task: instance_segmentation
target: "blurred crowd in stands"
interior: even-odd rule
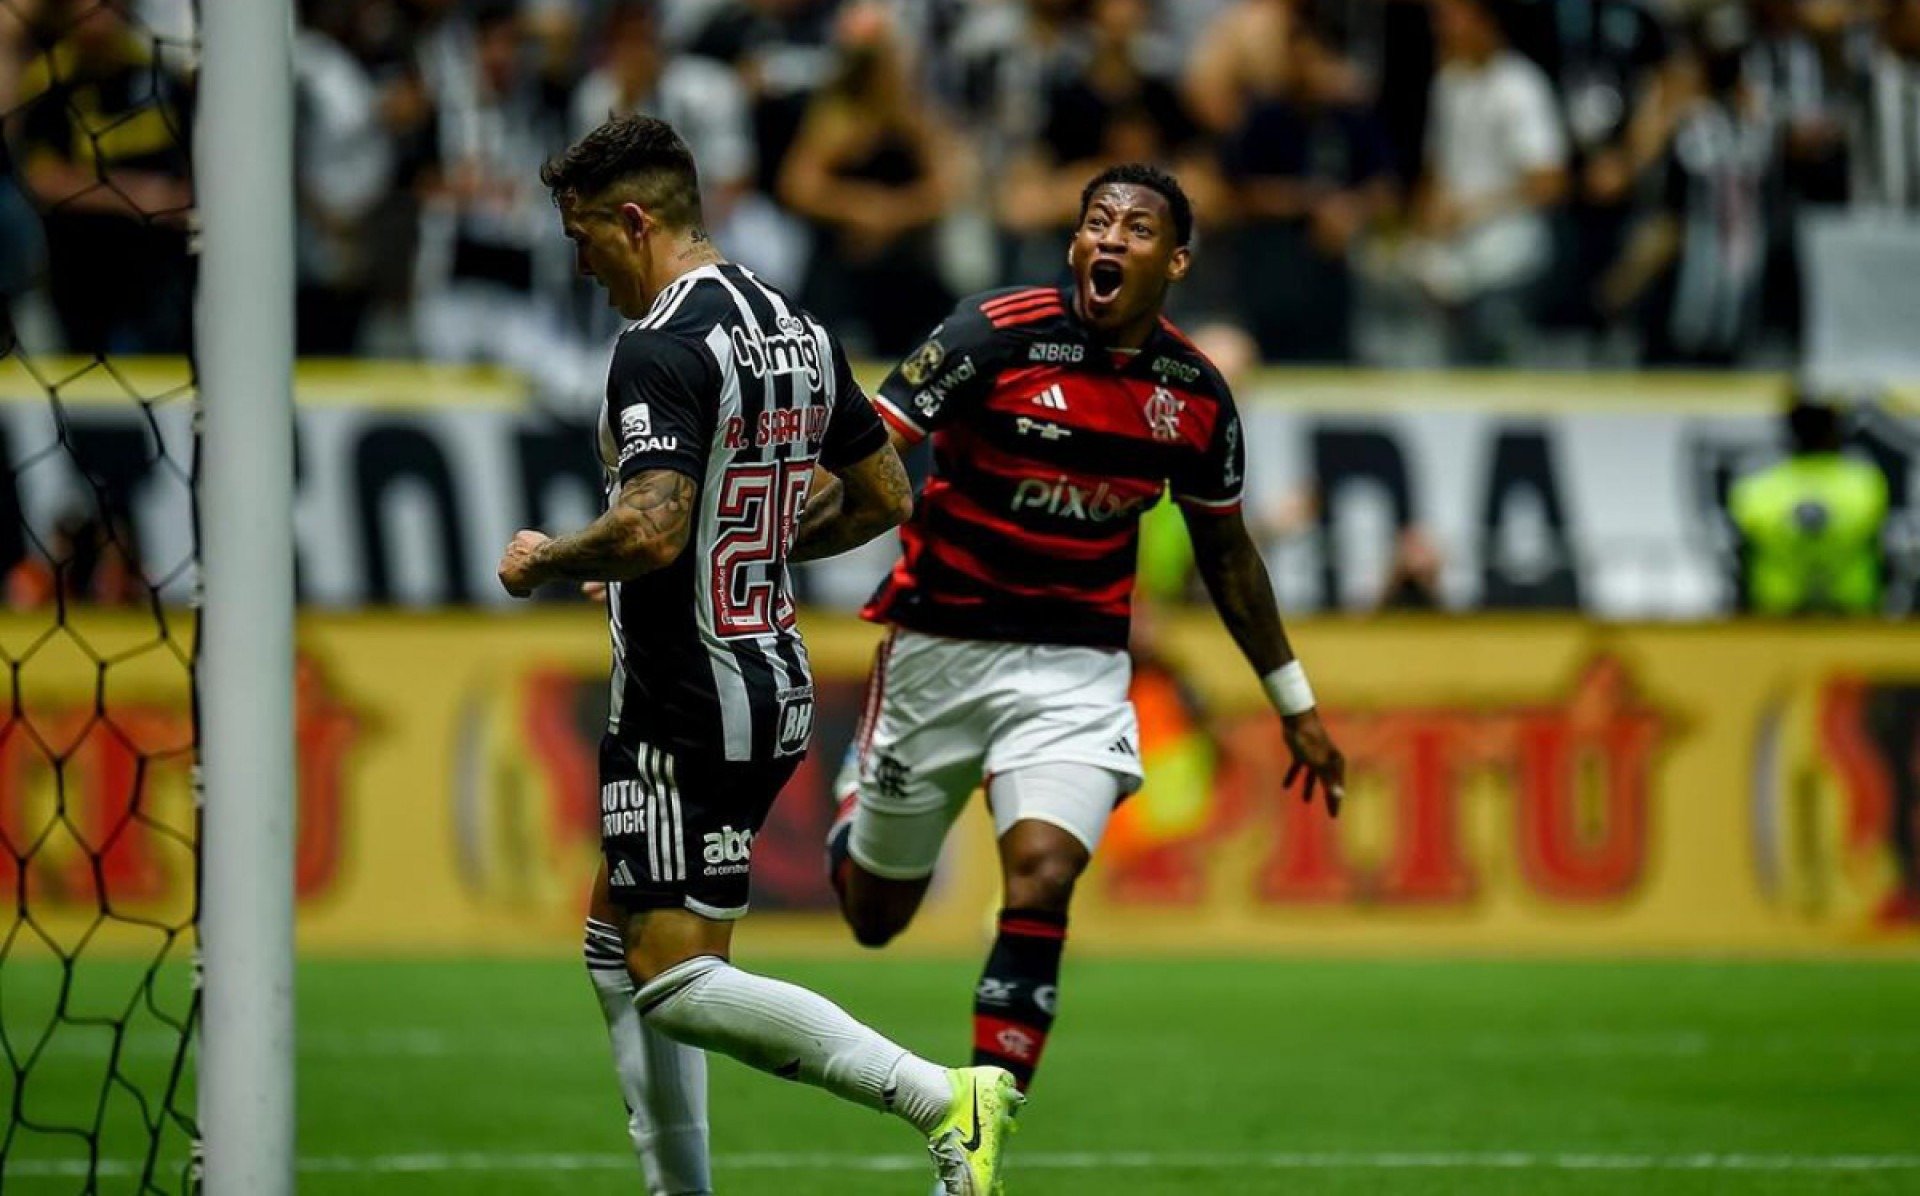
[[[1920,0],[1118,0],[298,0],[299,337],[303,353],[504,362],[558,394],[592,393],[615,321],[569,273],[570,257],[536,175],[541,161],[612,113],[646,110],[680,127],[701,163],[710,227],[727,253],[800,295],[861,353],[882,359],[909,349],[961,291],[1058,276],[1081,184],[1100,164],[1142,158],[1174,167],[1195,199],[1202,229],[1197,266],[1175,306],[1186,322],[1238,328],[1267,362],[1777,365],[1792,360],[1801,316],[1794,220],[1811,204],[1920,214]],[[19,336],[43,335],[74,351],[177,352],[187,344],[192,0],[10,0],[0,8],[7,165],[0,191],[0,275]]]

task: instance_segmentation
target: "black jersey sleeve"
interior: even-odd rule
[[[626,332],[616,347],[608,384],[607,417],[618,454],[618,477],[622,483],[647,470],[670,469],[702,483],[715,426],[719,381],[716,367],[706,352],[680,338],[647,328]]]
[[[834,372],[834,402],[819,457],[820,466],[836,471],[864,459],[888,443],[887,432],[867,395],[853,374],[838,339],[827,334],[832,351],[832,368]]]
[[[979,306],[984,295],[963,300],[926,341],[895,366],[880,387],[876,402],[885,418],[913,441],[917,441],[986,397],[1009,350],[1010,340],[995,328]]]
[[[1195,456],[1183,477],[1171,479],[1173,496],[1181,504],[1205,511],[1229,512],[1238,510],[1242,503],[1245,473],[1245,448],[1242,424],[1230,393],[1221,386],[1214,426],[1205,451]]]

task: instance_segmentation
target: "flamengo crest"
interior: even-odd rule
[[[1165,387],[1155,387],[1145,407],[1145,415],[1154,437],[1162,441],[1178,441],[1181,437],[1179,422],[1186,403]]]

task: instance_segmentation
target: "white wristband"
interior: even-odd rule
[[[1316,706],[1315,698],[1301,662],[1295,660],[1265,675],[1261,680],[1270,701],[1283,716],[1294,716],[1305,712]]]

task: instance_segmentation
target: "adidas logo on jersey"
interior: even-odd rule
[[[609,881],[612,886],[623,887],[633,887],[637,885],[637,881],[629,864],[625,859],[621,859],[616,862],[610,876]]]
[[[1066,411],[1068,406],[1062,385],[1056,383],[1035,395],[1030,399],[1034,404],[1045,409],[1059,411]]]
[[[705,834],[703,838],[703,859],[706,865],[703,874],[707,876],[736,874],[749,869],[754,831],[737,831],[727,825],[718,831]]]

